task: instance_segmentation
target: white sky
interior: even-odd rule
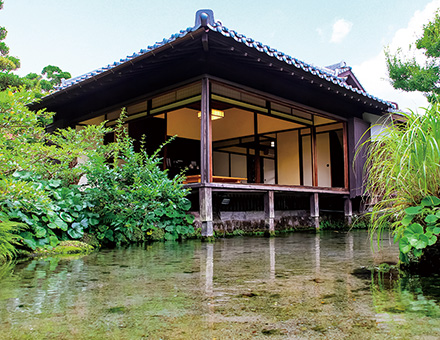
[[[331,65],[344,59],[351,67],[365,89],[373,95],[386,100],[397,102],[402,109],[409,108],[415,110],[428,104],[422,95],[394,90],[388,82],[383,53],[384,47],[389,45],[392,51],[399,47],[405,48],[421,34],[421,29],[440,7],[440,0],[366,0],[362,1],[344,0],[316,0],[312,1],[286,0],[263,1],[259,0],[190,0],[123,0],[5,0],[4,8],[0,13],[0,24],[8,29],[6,41],[10,48],[10,54],[20,58],[22,66],[18,73],[24,75],[30,72],[39,72],[48,64],[56,65],[76,76],[106,65],[133,53],[194,24],[194,16],[197,9],[208,8],[213,9],[216,20],[221,20],[225,26],[306,62],[319,66]]]

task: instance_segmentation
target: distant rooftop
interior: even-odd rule
[[[130,55],[125,58],[108,65],[79,76],[65,80],[56,88],[56,91],[61,91],[98,75],[109,72],[114,68],[125,63],[129,63],[131,60],[148,53],[153,53],[158,48],[176,41],[197,30],[202,27],[206,28],[214,32],[217,32],[223,35],[269,56],[301,69],[315,76],[366,97],[387,105],[393,110],[397,109],[397,104],[376,97],[366,92],[351,72],[351,68],[344,61],[324,67],[318,67],[307,63],[264,44],[237,32],[226,27],[219,21],[215,21],[213,11],[208,9],[196,11],[195,25],[172,35],[171,37],[158,42]],[[347,74],[351,74],[351,85],[347,81]]]

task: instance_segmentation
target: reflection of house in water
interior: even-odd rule
[[[129,134],[138,140],[145,133],[147,151],[151,153],[170,136],[177,135],[177,139],[163,150],[164,166],[172,176],[187,167],[187,186],[192,188],[191,198],[194,211],[199,212],[204,234],[212,235],[212,227],[231,228],[235,225],[254,227],[260,225],[271,228],[288,223],[306,222],[309,216],[316,217],[327,211],[339,211],[347,216],[351,216],[352,206],[358,210],[362,191],[362,174],[363,158],[359,157],[352,168],[356,144],[373,121],[396,106],[366,93],[345,62],[319,69],[228,29],[214,19],[212,11],[204,10],[196,13],[196,25],[120,61],[82,76],[65,81],[56,92],[33,105],[33,109],[44,107],[57,113],[52,128],[98,123],[107,120],[107,125],[114,125],[122,106],[127,108]]]

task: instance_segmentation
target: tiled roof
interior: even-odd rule
[[[357,88],[353,87],[345,82],[346,78],[337,75],[349,68],[344,62],[321,68],[307,63],[261,43],[255,40],[237,32],[226,27],[219,21],[215,22],[211,21],[211,24],[208,20],[207,27],[212,31],[217,32],[225,36],[267,55],[277,59],[320,78],[356,93],[384,104],[388,106],[392,109],[397,109],[397,104],[383,100]],[[170,38],[160,41],[126,57],[106,66],[77,77],[65,80],[55,89],[58,91],[65,89],[71,86],[110,70],[135,58],[152,51],[160,47],[173,42],[200,28],[200,23],[193,27],[189,27],[185,30],[181,30],[179,33],[173,34]]]

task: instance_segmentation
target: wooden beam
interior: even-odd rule
[[[202,187],[199,190],[199,205],[200,219],[202,224],[202,228],[201,232],[203,237],[209,237],[213,236],[213,220],[212,197],[212,188]]]
[[[201,151],[201,183],[208,183],[212,182],[212,130],[210,108],[210,86],[209,79],[203,77],[202,82],[201,109],[201,139],[200,143]]]
[[[274,198],[274,191],[266,191],[264,195],[264,201],[265,221],[266,223],[269,227],[269,232],[272,233],[275,231],[274,219],[275,219]]]
[[[349,191],[343,188],[318,188],[307,186],[287,186],[268,184],[241,183],[237,184],[229,183],[210,183],[206,184],[198,183],[191,183],[183,185],[185,187],[194,189],[202,187],[209,187],[216,191],[224,191],[247,192],[264,192],[270,190],[278,192],[312,193],[325,194],[348,195]]]

